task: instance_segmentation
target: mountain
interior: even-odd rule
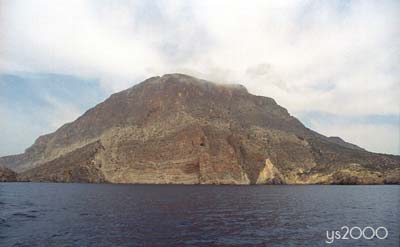
[[[0,164],[18,172],[19,180],[26,181],[89,182],[179,184],[359,184],[400,183],[400,156],[370,153],[337,137],[326,137],[307,128],[284,108],[280,106],[271,98],[252,95],[242,85],[221,85],[181,74],[169,74],[161,77],[152,77],[133,87],[112,95],[108,99],[89,110],[73,122],[65,124],[55,132],[38,138],[23,154],[8,156],[0,158]]]

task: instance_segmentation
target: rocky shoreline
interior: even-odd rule
[[[17,173],[13,171],[10,169],[4,167],[0,167],[0,182],[15,182],[19,181]]]
[[[148,184],[169,185],[237,185],[241,186],[254,185],[399,185],[400,183],[398,179],[400,175],[400,171],[399,173],[393,175],[389,180],[368,182],[367,180],[361,181],[356,177],[340,177],[335,180],[331,182],[319,183],[287,183],[275,182],[259,184],[256,183],[252,184],[229,184],[207,183],[188,184],[186,183],[112,183],[115,184],[133,184],[144,185]],[[41,178],[36,178],[32,179],[23,174],[19,174],[7,168],[0,168],[0,182],[24,182],[28,183],[32,182],[55,183],[111,183],[107,181],[91,181],[83,179],[73,180],[68,180],[53,178],[55,179]]]

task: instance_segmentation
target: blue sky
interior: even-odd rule
[[[17,0],[0,0],[0,141],[0,155],[19,153],[32,144],[38,135],[54,131],[65,122],[72,121],[90,107],[103,100],[112,93],[129,87],[151,76],[180,72],[222,83],[240,83],[246,86],[251,93],[272,97],[309,127],[325,135],[335,135],[372,151],[396,154],[400,154],[399,111],[400,79],[400,31],[400,2],[395,0],[371,1],[240,1],[224,0],[182,1],[162,0],[154,1],[134,0],[114,1],[68,0],[39,0],[32,2]]]
[[[0,142],[1,146],[0,155],[13,154],[21,152],[26,148],[29,147],[38,136],[54,131],[59,127],[65,123],[73,120],[83,113],[83,112],[104,100],[107,95],[100,87],[99,81],[93,80],[85,80],[72,76],[57,74],[38,74],[23,73],[19,74],[0,74],[0,114],[2,117],[0,120]]]

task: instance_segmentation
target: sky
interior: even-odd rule
[[[365,1],[297,1],[173,0],[159,1],[137,0],[130,1],[94,0],[38,0],[34,1],[12,0],[0,0],[0,156],[23,152],[40,135],[54,131],[64,123],[75,120],[81,114],[113,93],[127,88],[153,76],[179,72],[221,83],[241,83],[253,94],[272,97],[310,128],[328,136],[336,136],[374,152],[400,154],[400,14],[400,0]]]

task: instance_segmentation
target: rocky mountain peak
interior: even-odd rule
[[[244,96],[249,94],[247,90],[244,86],[237,84],[215,83],[193,77],[188,75],[175,73],[176,74],[166,74],[160,77],[152,77],[139,84],[136,85],[129,89],[115,95],[114,97],[124,95],[127,97],[132,96],[136,97],[135,94],[139,91],[148,98],[152,98],[157,97],[181,99],[201,96],[204,98],[211,97],[219,95],[225,97],[233,97]]]
[[[194,86],[200,88],[204,90],[215,90],[219,88],[222,88],[226,90],[236,91],[240,91],[243,93],[248,93],[247,89],[242,85],[240,84],[234,84],[220,83],[212,82],[200,79],[184,74],[175,73],[173,74],[167,74],[163,75],[160,79],[160,82],[171,83],[181,83],[183,87],[184,86]]]

